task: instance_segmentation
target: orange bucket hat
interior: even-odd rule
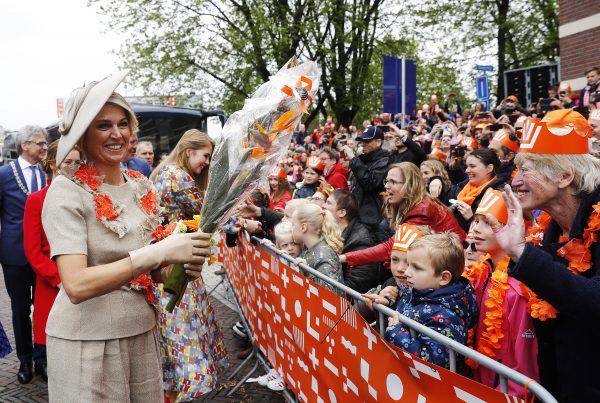
[[[515,153],[519,151],[519,143],[515,140],[511,140],[511,136],[508,130],[504,129],[500,129],[494,136],[493,140],[499,142],[503,146],[509,149]]]
[[[324,171],[324,165],[320,158],[319,158],[315,156],[312,156],[307,159],[307,164],[306,162],[307,167],[313,168],[322,171]]]
[[[407,251],[409,246],[418,238],[422,237],[422,233],[415,227],[409,224],[404,223],[404,224],[397,226],[394,236],[392,250],[404,251],[405,252]]]
[[[506,224],[508,220],[508,210],[503,198],[501,192],[497,190],[489,188],[485,193],[479,204],[475,214],[479,214],[484,215],[489,214],[493,216],[500,222],[503,224]]]
[[[269,177],[275,177],[283,179],[287,179],[287,175],[285,171],[284,171],[277,165],[273,167],[269,175]]]
[[[579,113],[570,109],[561,109],[548,112],[542,120],[531,118],[527,118],[524,124],[521,141],[520,150],[522,152],[542,154],[587,154],[589,151],[588,139],[592,133],[592,128],[583,116]]]

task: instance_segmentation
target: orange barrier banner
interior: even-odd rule
[[[219,258],[227,272],[252,331],[255,343],[269,361],[283,376],[288,385],[301,402],[389,402],[393,401],[420,402],[518,402],[522,400],[498,392],[471,380],[426,362],[388,343],[350,306],[348,301],[314,283],[287,265],[278,258],[255,246],[244,236],[239,236],[237,247],[229,248],[221,242]]]

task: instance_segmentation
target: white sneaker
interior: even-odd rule
[[[275,369],[271,369],[268,373],[260,377],[259,377],[257,381],[259,385],[263,386],[267,386],[269,382],[275,379],[280,378],[280,376],[276,370]]]
[[[276,391],[282,391],[285,389],[286,385],[282,377],[278,376],[277,378],[272,380],[267,383],[267,387],[271,390]]]

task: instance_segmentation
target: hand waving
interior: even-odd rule
[[[512,191],[510,185],[505,185],[503,197],[508,209],[508,223],[503,227],[494,216],[487,214],[486,218],[490,226],[494,232],[497,240],[500,246],[509,256],[514,261],[518,261],[525,247],[525,228],[522,208],[519,201]]]

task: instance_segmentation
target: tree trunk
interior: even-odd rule
[[[496,92],[497,102],[501,102],[508,94],[504,94],[504,72],[506,69],[506,57],[507,31],[507,17],[510,5],[510,0],[496,0],[496,4],[498,7],[497,22],[498,30],[497,35],[498,57],[498,82]]]

